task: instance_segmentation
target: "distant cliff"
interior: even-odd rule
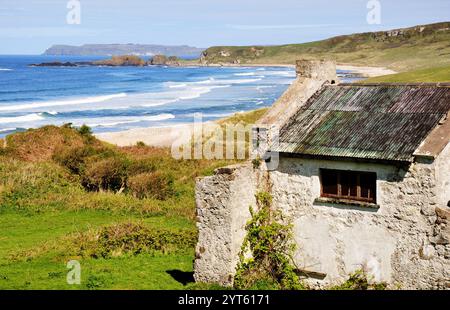
[[[43,55],[59,56],[63,55],[76,56],[106,56],[129,55],[143,56],[166,55],[171,55],[179,57],[199,58],[204,49],[184,45],[180,46],[147,45],[135,44],[88,44],[80,46],[60,45],[55,45],[46,50]]]
[[[384,31],[344,35],[320,41],[300,44],[293,44],[274,46],[221,46],[211,47],[204,51],[200,59],[201,63],[206,65],[211,64],[294,64],[297,59],[332,59],[339,63],[366,66],[375,66],[388,67],[397,71],[402,71],[450,65],[450,21],[427,25],[423,25],[407,28]]]

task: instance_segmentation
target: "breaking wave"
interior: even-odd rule
[[[119,125],[123,125],[142,122],[151,122],[162,121],[172,119],[176,118],[175,117],[174,115],[167,113],[151,116],[132,117],[134,118],[130,121],[129,118],[124,117],[112,118],[107,118],[103,121],[99,119],[98,122],[88,123],[87,125],[91,127],[114,127]]]
[[[45,118],[42,114],[43,113],[32,113],[34,114],[23,115],[25,116],[9,117],[0,117],[0,124],[13,123],[17,123],[30,122],[42,120]]]
[[[91,97],[69,100],[53,101],[41,102],[37,102],[25,104],[4,106],[0,106],[0,111],[16,111],[32,109],[50,107],[87,104],[98,103],[106,101],[117,98],[122,98],[127,96],[126,93],[121,93],[119,94],[107,95]]]

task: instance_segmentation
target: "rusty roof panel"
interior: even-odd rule
[[[450,110],[450,88],[433,86],[383,85],[370,86],[356,85],[345,85],[343,86],[325,86],[314,95],[287,123],[281,130],[279,144],[273,145],[272,149],[279,152],[312,155],[347,157],[401,161],[411,161],[415,150],[445,115]]]

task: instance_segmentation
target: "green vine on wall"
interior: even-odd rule
[[[283,220],[281,212],[272,209],[272,198],[270,194],[266,192],[261,192],[256,195],[257,205],[258,209],[256,211],[250,208],[252,218],[246,225],[247,234],[244,240],[239,257],[240,260],[234,281],[235,288],[240,289],[283,289],[288,290],[301,289],[305,288],[296,272],[292,257],[296,249],[296,245],[293,241],[292,224],[283,224]]]

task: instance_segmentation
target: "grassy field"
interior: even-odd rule
[[[49,126],[6,137],[7,148],[0,148],[0,266],[0,289],[182,289],[215,288],[207,285],[193,284],[192,274],[196,236],[194,187],[196,177],[213,174],[214,169],[234,162],[219,160],[176,160],[171,157],[169,149],[154,148],[143,145],[121,148],[105,144],[95,139],[87,128],[75,129],[69,126],[61,127]],[[67,272],[66,263],[74,258],[81,263],[81,285],[67,285],[66,280]],[[253,123],[265,110],[264,109],[232,117],[220,123]]]
[[[117,214],[93,210],[67,211],[63,210],[34,213],[26,213],[9,210],[4,210],[0,216],[0,224],[2,228],[2,245],[0,251],[0,289],[181,289],[185,286],[170,273],[188,273],[192,271],[193,250],[167,255],[159,253],[134,255],[126,255],[110,258],[83,258],[75,256],[62,256],[54,242],[64,242],[67,235],[74,233],[108,225],[135,220],[143,221],[148,228],[181,229],[194,229],[192,222],[179,218],[159,216],[148,218],[131,214]],[[66,280],[66,262],[72,259],[78,259],[81,264],[81,285],[67,285]]]
[[[363,83],[377,83],[381,82],[390,83],[423,83],[446,82],[450,82],[450,66],[440,66],[442,67],[437,67],[425,69],[417,70],[410,71],[396,74],[377,77],[368,79],[363,81]]]
[[[293,44],[277,46],[222,46],[212,47],[205,51],[206,55],[203,60],[210,64],[227,63],[256,64],[294,64],[297,59],[312,59],[323,58],[332,59],[339,63],[366,66],[377,66],[388,67],[396,71],[401,72],[418,69],[450,65],[450,22],[442,23],[403,29],[401,33],[392,33],[382,32],[355,34],[336,37],[321,41],[301,44]]]

